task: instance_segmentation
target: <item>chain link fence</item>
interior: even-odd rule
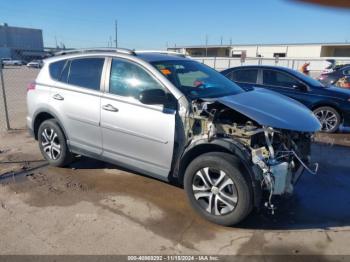
[[[297,70],[305,63],[310,63],[309,68],[311,77],[316,77],[324,70],[326,65],[327,65],[326,60],[321,58],[317,59],[306,59],[308,58],[301,59],[297,59],[281,58],[277,59],[273,58],[247,58],[242,62],[240,58],[220,57],[193,57],[193,59],[212,67],[217,70],[221,71],[228,68],[240,66],[245,65],[263,65],[280,66],[287,67],[292,69]],[[350,59],[335,59],[338,64],[350,64]]]
[[[28,68],[25,66],[6,66],[5,64],[4,68],[0,68],[0,131],[4,131],[12,129],[26,129],[26,89],[28,84],[35,79],[39,71],[40,70],[32,68]]]

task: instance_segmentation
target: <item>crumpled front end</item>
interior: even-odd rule
[[[311,144],[313,132],[298,131],[273,127],[262,124],[257,120],[251,118],[235,109],[217,101],[193,101],[192,106],[193,112],[185,119],[188,133],[189,144],[204,138],[209,141],[222,138],[231,139],[240,144],[249,152],[250,158],[245,160],[257,166],[260,173],[254,178],[260,185],[262,190],[266,192],[268,196],[265,200],[265,206],[273,211],[272,196],[277,195],[292,194],[296,183],[305,169],[312,173],[317,173],[317,165],[311,165],[310,160]]]

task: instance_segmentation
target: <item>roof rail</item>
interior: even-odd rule
[[[54,56],[57,56],[69,54],[83,53],[100,52],[107,52],[120,53],[124,54],[135,55],[135,53],[133,50],[122,48],[87,48],[85,49],[78,49],[68,50],[64,50],[54,53]]]
[[[137,54],[150,53],[152,53],[165,54],[181,56],[182,57],[186,57],[186,54],[173,51],[159,50],[138,50],[134,52]]]

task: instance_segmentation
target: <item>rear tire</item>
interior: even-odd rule
[[[50,165],[58,167],[63,167],[71,163],[72,159],[72,155],[67,145],[66,139],[63,132],[60,127],[57,121],[53,119],[50,119],[43,122],[40,126],[38,130],[38,137],[39,147],[42,154],[47,161],[48,161]]]
[[[184,187],[188,198],[191,205],[195,211],[208,220],[217,224],[228,226],[234,225],[242,221],[251,211],[253,207],[253,194],[250,179],[246,177],[240,169],[240,163],[237,158],[230,154],[219,152],[213,152],[201,155],[193,160],[187,168],[184,177]]]
[[[323,107],[316,108],[313,112],[320,122],[322,126],[322,127],[321,131],[324,132],[328,133],[332,133],[336,132],[339,128],[341,121],[341,117],[337,110],[331,107],[327,106],[323,106]]]

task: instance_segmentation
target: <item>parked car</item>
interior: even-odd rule
[[[23,62],[20,60],[15,60],[7,58],[3,59],[2,60],[4,65],[13,66],[19,66],[23,65]]]
[[[110,162],[159,179],[183,185],[192,207],[206,219],[222,225],[233,225],[243,220],[254,208],[265,204],[269,209],[274,209],[272,202],[275,195],[291,194],[294,186],[305,168],[311,172],[316,171],[309,167],[311,135],[321,129],[320,123],[310,110],[294,100],[264,89],[246,91],[210,67],[184,57],[160,52],[152,53],[119,49],[111,51],[85,50],[73,51],[47,59],[35,82],[28,86],[27,99],[28,112],[27,121],[28,128],[38,142],[42,154],[51,165],[62,167],[72,162],[74,153]]]
[[[42,60],[34,60],[28,63],[27,64],[26,66],[30,68],[41,68],[43,64]]]
[[[347,65],[337,66],[333,69],[327,72],[323,72],[317,79],[318,80],[322,83],[327,86],[332,85],[338,85],[338,81],[342,78],[346,76],[350,76],[350,66],[348,63]]]
[[[297,71],[285,67],[267,66],[243,66],[225,70],[221,73],[242,87],[247,88],[265,88],[283,94],[300,102],[313,111],[316,116],[322,124],[322,131],[331,133],[336,132],[341,124],[344,126],[350,126],[350,90],[345,89],[332,86],[326,86],[316,80]]]
[[[350,74],[349,76],[345,76],[341,78],[337,81],[336,86],[338,86],[344,88],[350,89]]]

